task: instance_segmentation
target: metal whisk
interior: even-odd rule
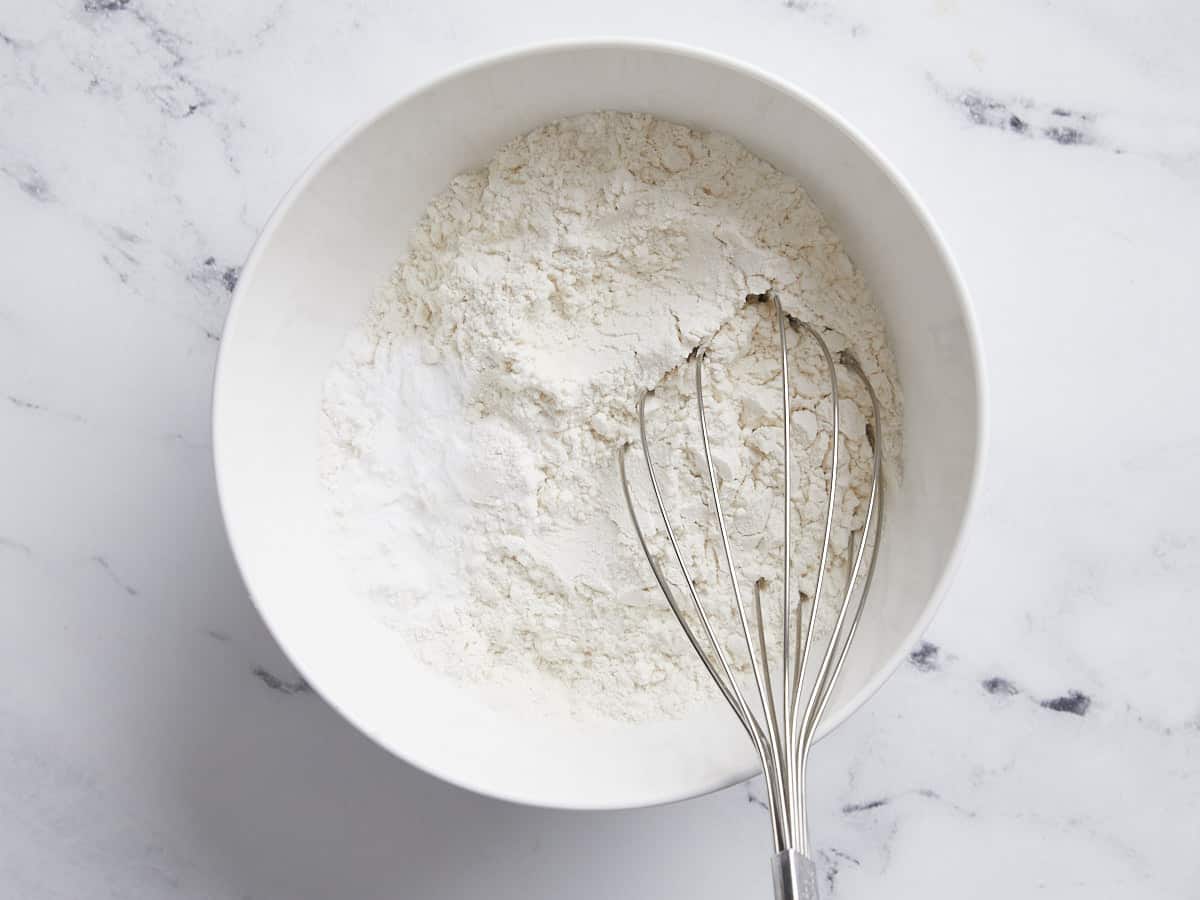
[[[714,630],[680,548],[661,492],[647,437],[645,393],[638,403],[640,442],[663,526],[701,631],[697,634],[647,543],[634,506],[626,469],[627,444],[619,454],[620,477],[636,534],[655,577],[686,636],[756,748],[766,785],[775,847],[772,863],[776,900],[815,900],[818,896],[816,870],[811,855],[806,817],[805,772],[810,747],[860,622],[874,572],[883,521],[882,446],[879,399],[858,362],[847,350],[840,353],[840,364],[863,383],[870,397],[873,413],[866,432],[873,456],[869,498],[862,527],[850,533],[847,557],[849,570],[834,624],[823,654],[813,647],[813,625],[822,603],[834,524],[839,475],[838,376],[834,356],[819,330],[786,314],[777,295],[772,292],[747,299],[772,303],[777,319],[781,368],[783,427],[783,623],[779,669],[781,689],[773,676],[763,615],[762,578],[754,584],[755,623],[750,620],[735,566],[709,441],[703,390],[705,350],[699,347],[694,356],[697,410],[712,503],[757,697],[749,701]],[[791,405],[786,328],[790,327],[816,341],[824,358],[830,387],[832,434],[824,532],[812,598],[791,587]],[[868,544],[871,549],[864,573],[863,568]],[[803,607],[809,607],[806,625]]]

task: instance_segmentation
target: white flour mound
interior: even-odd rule
[[[690,352],[702,342],[709,347],[705,387],[713,450],[743,589],[767,577],[768,619],[778,625],[783,503],[778,337],[770,306],[745,303],[746,295],[776,289],[788,311],[820,327],[834,352],[851,349],[882,400],[886,475],[899,478],[901,397],[880,314],[838,240],[800,186],[727,136],[700,132],[644,115],[603,112],[554,122],[508,144],[485,168],[458,177],[431,203],[391,281],[350,339],[326,383],[321,465],[330,503],[330,525],[352,589],[431,666],[492,696],[511,688],[516,704],[577,716],[641,721],[679,716],[716,693],[686,641],[634,540],[616,471],[617,448],[633,439],[629,462],[644,522],[657,549],[664,547],[636,439],[636,405],[643,390],[657,388],[648,413],[656,463],[695,582],[740,666],[745,666],[698,433]],[[830,438],[828,381],[816,342],[791,334],[795,583],[811,595],[824,513]],[[871,450],[866,437],[867,394],[850,372],[839,366],[845,491],[839,495],[830,588],[841,585],[850,530],[861,525]]]

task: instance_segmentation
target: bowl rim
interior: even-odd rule
[[[862,707],[893,674],[932,622],[962,561],[969,531],[977,514],[986,458],[988,431],[987,386],[982,343],[975,314],[965,282],[945,240],[929,212],[907,180],[861,132],[822,101],[780,77],[729,55],[678,42],[630,37],[594,37],[542,41],[480,56],[446,69],[439,75],[422,81],[340,133],[317,154],[273,208],[247,256],[225,318],[213,376],[210,422],[213,465],[219,510],[234,560],[248,595],[269,633],[299,673],[339,715],[381,748],[419,770],[462,789],[515,804],[548,809],[596,811],[648,808],[703,796],[750,779],[760,772],[756,766],[715,778],[691,790],[655,796],[634,805],[624,802],[557,803],[551,798],[518,795],[456,773],[441,770],[428,761],[415,761],[322,691],[276,626],[266,605],[256,597],[248,576],[245,553],[239,550],[238,530],[230,518],[222,474],[220,428],[224,392],[222,372],[230,336],[236,329],[252,277],[282,221],[313,180],[343,149],[398,107],[443,84],[470,73],[527,58],[579,50],[634,50],[685,57],[751,77],[809,107],[846,135],[896,187],[926,231],[952,283],[964,324],[975,381],[975,453],[961,521],[941,574],[921,615],[890,657],[886,658],[873,677],[836,713],[823,718],[814,740],[822,740]]]

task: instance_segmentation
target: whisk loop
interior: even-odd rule
[[[628,444],[617,454],[620,477],[635,533],[657,582],[687,638],[747,734],[758,755],[767,791],[775,849],[773,872],[777,900],[817,900],[816,870],[811,858],[805,803],[805,775],[809,750],[861,620],[874,572],[883,521],[882,449],[880,404],[872,385],[855,358],[845,350],[837,361],[864,385],[873,408],[867,434],[872,451],[871,485],[863,524],[849,536],[847,581],[839,599],[835,621],[823,654],[813,647],[814,622],[823,602],[835,520],[838,483],[840,426],[837,363],[820,330],[787,314],[774,291],[748,298],[772,303],[779,332],[783,426],[783,517],[782,630],[777,681],[773,676],[763,606],[764,578],[754,582],[754,620],[748,615],[721,500],[719,483],[711,451],[704,396],[704,348],[694,354],[697,413],[712,504],[755,691],[745,691],[714,628],[679,544],[661,490],[647,435],[645,393],[638,402],[640,441],[650,483],[664,529],[699,627],[697,632],[650,549],[634,506],[626,465]],[[823,536],[812,600],[791,586],[792,500],[791,453],[791,405],[787,327],[815,340],[825,363],[830,388],[832,437]]]

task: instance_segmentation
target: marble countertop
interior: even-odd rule
[[[447,786],[391,758],[341,720],[291,669],[252,610],[226,544],[213,489],[208,431],[210,378],[238,268],[275,202],[324,144],[368,112],[454,63],[553,37],[635,34],[695,44],[753,60],[821,97],[859,127],[909,178],[942,227],[974,295],[990,372],[991,442],[983,499],[959,578],[925,641],[880,693],[814,754],[812,825],[829,898],[1195,897],[1200,876],[1200,482],[1196,379],[1200,270],[1200,16],[1189,3],[914,0],[900,3],[734,0],[397,4],[381,0],[318,3],[151,0],[48,0],[0,5],[0,459],[0,896],[28,899],[71,898],[318,900],[329,898],[769,897],[767,824],[754,783],[685,804],[630,813],[570,814],[509,806]]]

